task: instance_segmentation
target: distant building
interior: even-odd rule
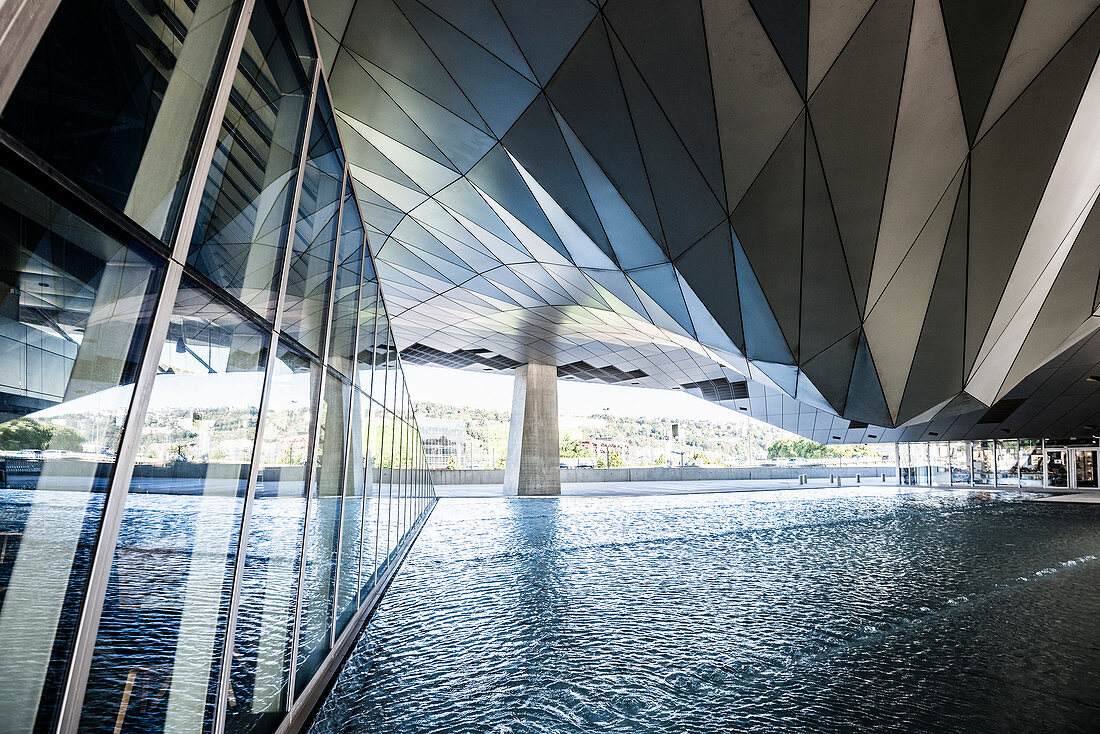
[[[444,419],[423,417],[418,419],[424,452],[425,452],[429,469],[444,469],[453,461],[459,466],[466,449],[467,438],[465,421],[455,419]]]
[[[593,455],[598,459],[602,457],[606,459],[608,452],[613,452],[618,454],[622,462],[626,464],[630,456],[630,445],[623,439],[597,438],[581,439],[580,445],[592,451]]]

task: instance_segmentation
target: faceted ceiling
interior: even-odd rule
[[[1093,208],[1100,186],[1100,0],[605,0],[313,0],[312,15],[398,344],[408,361],[501,371],[530,360],[557,364],[563,377],[687,390],[821,441],[894,440],[941,434],[1024,431],[1023,416],[1047,407],[1037,375],[1060,375],[1070,392],[1081,378],[1057,372],[1084,359],[1100,320],[1100,216]],[[1089,414],[1063,423],[1075,431],[1100,412],[1096,381],[1075,401],[1097,398]]]

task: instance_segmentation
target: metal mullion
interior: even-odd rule
[[[391,462],[391,481],[393,479],[396,467],[392,466],[394,463],[403,464],[402,458],[405,444],[404,425],[400,412],[403,408],[404,397],[403,390],[401,394],[395,393],[395,403],[394,416],[395,432],[398,437],[396,441],[396,455],[395,460]],[[396,533],[395,549],[400,547],[401,543],[402,501],[403,487],[402,482],[403,468],[397,471],[398,478],[396,483],[397,489],[397,498],[394,522]],[[400,375],[400,366],[398,362],[398,371]],[[398,405],[396,401],[400,401],[402,405]],[[397,431],[399,425],[401,430]]]
[[[250,470],[238,540],[229,611],[222,654],[221,671],[218,683],[214,729],[214,734],[223,734],[229,689],[233,648],[235,641],[235,629],[239,608],[240,595],[246,558],[254,496],[257,484],[262,445],[277,353],[277,336],[271,332],[260,404],[254,445],[250,460]]]
[[[222,674],[219,680],[214,727],[214,734],[224,733],[236,623],[239,612],[239,605],[252,515],[268,409],[274,373],[276,367],[281,323],[291,256],[304,163],[308,155],[311,104],[306,106],[298,148],[299,162],[291,203],[288,233],[283,244],[283,261],[280,274],[280,287],[277,293],[266,363],[263,389],[258,409],[257,428],[250,466],[250,472],[241,523],[222,660]]]
[[[390,471],[388,485],[387,520],[387,533],[386,556],[388,560],[390,552],[390,525],[393,515],[393,471],[394,453],[393,449],[397,439],[394,435],[396,427],[396,411],[392,411],[383,404],[384,409],[392,415],[391,425],[390,466]],[[396,387],[396,370],[394,376],[395,389]],[[387,356],[390,345],[387,341]],[[388,393],[389,381],[387,378],[387,391]],[[387,358],[387,373],[388,371],[388,356]],[[397,369],[395,359],[395,370]],[[392,329],[390,333],[392,338]]]
[[[366,423],[362,428],[363,434],[364,459],[360,471],[364,473],[363,495],[360,508],[360,529],[355,594],[355,602],[357,610],[360,605],[360,595],[362,584],[363,534],[366,518],[366,485],[365,476],[369,446],[371,407],[368,396]],[[360,279],[358,284],[354,349],[351,365],[353,388],[361,394],[359,382],[360,377],[358,365],[359,341],[361,334],[361,310],[363,306],[363,267],[366,257],[366,231],[364,225],[361,245],[362,249],[360,264]],[[350,164],[346,175],[350,178]],[[358,206],[356,199],[354,204]]]
[[[114,470],[105,500],[84,597],[82,601],[69,664],[61,697],[61,707],[55,731],[59,734],[76,734],[78,728],[101,616],[139,443],[159,364],[199,209],[212,161],[254,1],[242,0],[209,111],[182,209],[180,213],[160,295],[157,301],[135,380],[126,421],[119,443]]]
[[[304,579],[305,557],[311,494],[310,487],[315,446],[316,428],[324,395],[325,368],[321,362],[316,404],[311,401],[311,410],[315,404],[316,409],[311,417],[310,435],[303,474],[303,487],[305,502],[298,561],[299,565],[291,640],[287,690],[287,710],[291,707],[294,699],[301,606],[301,596]],[[275,334],[281,335],[281,323],[296,231],[302,184],[309,153],[309,143],[321,65],[317,60],[312,71],[310,98],[306,108],[306,116],[302,137],[303,143],[291,205],[291,217],[279,290],[277,294],[277,310],[275,316]]]
[[[401,534],[403,487],[403,471],[400,467],[403,463],[403,454],[405,446],[404,423],[400,413],[403,409],[404,398],[403,390],[399,393],[395,391],[395,404],[394,415],[395,433],[397,434],[395,460],[390,464],[397,464],[391,467],[391,481],[394,477],[395,469],[397,478],[396,484],[397,492],[397,498],[395,510],[394,525],[396,533],[394,548],[400,548],[402,534]],[[401,375],[402,386],[403,388],[403,374],[398,360],[397,374]],[[397,431],[399,425],[401,430]]]
[[[349,398],[344,424],[345,428],[337,491],[340,502],[339,516],[336,525],[336,554],[332,588],[332,609],[330,614],[329,637],[330,650],[335,643],[335,628],[340,576],[340,563],[342,547],[342,529],[345,507],[345,487],[351,423],[351,392]],[[330,276],[330,288],[328,310],[324,323],[322,338],[323,363],[328,368],[334,322],[334,311],[336,296],[337,273],[341,255],[342,226],[344,210],[345,187],[348,181],[347,174],[347,163],[341,171],[341,184],[333,264]],[[354,390],[354,380],[352,379],[352,390]]]
[[[0,65],[0,111],[2,111],[16,87],[26,67],[40,43],[56,10],[60,6],[61,0],[9,0],[5,3],[0,3],[0,58],[4,58],[4,64]]]
[[[377,491],[374,550],[374,562],[372,588],[376,586],[378,581],[378,564],[379,530],[381,523],[380,507],[382,487],[381,476],[381,455],[384,450],[385,394],[387,381],[386,376],[386,365],[384,365],[382,387],[383,399],[380,403],[373,396],[375,378],[378,341],[379,313],[379,308],[385,309],[381,299],[380,282],[377,278],[376,270],[376,282],[378,289],[376,293],[376,301],[374,337],[372,348],[372,391],[371,400],[382,407],[381,416],[382,427],[378,430],[380,431],[379,479],[377,483]],[[388,355],[388,341],[386,347]]]

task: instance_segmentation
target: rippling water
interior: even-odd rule
[[[314,723],[312,732],[491,732],[506,734],[593,732],[846,731],[1099,731],[1100,723],[1100,506],[1025,503],[1022,495],[853,489],[646,497],[442,500]]]

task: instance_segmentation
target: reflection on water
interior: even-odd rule
[[[1023,502],[1017,494],[847,489],[657,497],[442,500],[313,725],[312,732],[483,732],[950,731],[1098,731],[1100,721],[1100,507]]]

